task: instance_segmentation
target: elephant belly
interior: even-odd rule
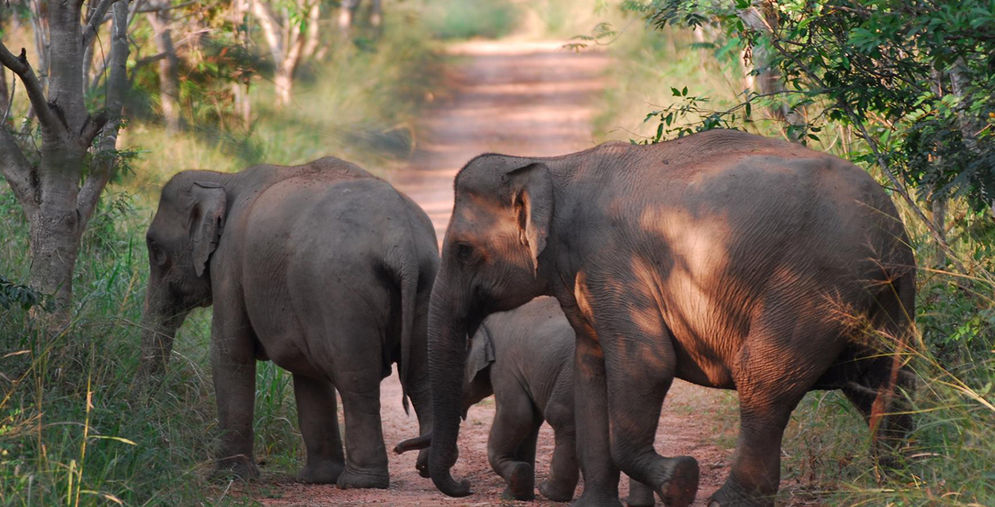
[[[301,339],[303,335],[299,332],[284,332],[266,334],[264,338],[257,339],[257,358],[261,360],[270,360],[282,368],[292,373],[315,378],[320,378],[325,376],[323,369],[315,365],[306,345]]]
[[[725,366],[714,361],[702,360],[696,360],[687,355],[686,351],[677,351],[678,359],[675,374],[676,377],[691,383],[707,387],[726,389],[735,389],[735,385],[729,371]]]

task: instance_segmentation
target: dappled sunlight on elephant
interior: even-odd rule
[[[662,457],[654,451],[653,442],[664,397],[675,377],[706,386],[739,391],[741,426],[731,473],[710,501],[718,505],[770,505],[779,487],[781,438],[789,415],[806,392],[815,389],[841,389],[867,418],[882,455],[901,443],[910,419],[895,407],[908,383],[901,349],[909,343],[914,312],[915,263],[904,227],[886,193],[867,173],[846,161],[793,144],[734,131],[710,131],[646,147],[615,143],[564,156],[536,158],[489,154],[472,159],[455,178],[455,206],[442,248],[442,265],[433,290],[429,323],[429,355],[435,421],[428,467],[438,489],[452,496],[469,494],[468,483],[453,480],[460,407],[459,387],[466,358],[466,336],[473,336],[487,315],[517,307],[539,295],[554,295],[576,333],[575,368],[576,428],[585,487],[578,505],[617,505],[619,470],[652,487],[668,505],[688,505],[696,496],[698,467],[692,456]]]

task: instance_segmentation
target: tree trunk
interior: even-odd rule
[[[42,187],[44,197],[37,212],[28,216],[30,230],[29,245],[31,260],[31,285],[41,292],[52,296],[56,311],[51,323],[60,328],[68,323],[70,306],[72,299],[72,278],[76,259],[79,251],[81,234],[80,219],[75,203],[77,191],[76,183],[69,172],[62,171],[60,166],[74,163],[82,164],[82,157],[75,154],[66,154],[62,157],[50,156],[47,161],[53,167],[42,167],[41,174],[55,174]],[[63,159],[53,164],[52,158]]]
[[[278,105],[282,106],[290,104],[293,84],[293,75],[299,63],[313,54],[318,45],[317,28],[320,11],[318,3],[307,0],[297,0],[293,7],[301,14],[306,14],[307,23],[302,24],[293,20],[287,7],[278,10],[262,0],[251,0],[249,6],[252,13],[259,23],[270,50],[275,67],[274,82]]]
[[[157,51],[164,56],[158,63],[158,70],[160,85],[160,104],[167,131],[171,133],[179,131],[182,127],[181,122],[179,98],[178,73],[178,60],[172,38],[171,25],[171,12],[168,8],[168,4],[159,4],[157,10],[148,15],[149,22],[155,32],[154,39]]]
[[[284,106],[288,105],[291,101],[293,82],[293,63],[285,60],[278,63],[274,76],[274,83],[277,96],[277,101],[279,105]]]
[[[126,78],[128,5],[125,0],[102,0],[91,12],[85,34],[81,23],[81,2],[47,2],[44,14],[38,10],[33,15],[45,21],[34,26],[47,25],[49,46],[38,51],[50,57],[47,95],[41,80],[29,64],[24,50],[16,57],[0,42],[0,63],[14,71],[22,82],[40,127],[41,141],[36,163],[30,160],[36,157],[25,154],[5,125],[0,130],[0,170],[16,195],[28,219],[30,229],[31,283],[37,289],[52,296],[55,311],[45,324],[50,333],[69,322],[72,297],[72,277],[83,231],[113,170],[115,156],[113,152],[124,93],[128,83]],[[93,118],[86,110],[84,87],[85,45],[92,41],[108,9],[114,10],[104,113]],[[102,131],[103,135],[93,158],[87,156],[94,141]],[[84,171],[89,157],[92,163],[88,171]],[[44,35],[35,35],[40,40],[46,40]]]
[[[770,97],[773,102],[768,108],[770,115],[788,125],[788,137],[796,141],[802,138],[806,122],[802,115],[781,98],[786,89],[780,72],[774,66],[774,55],[769,47],[760,44],[751,47],[752,61],[756,76],[748,76],[746,81],[750,85],[757,95]],[[776,13],[773,6],[769,0],[758,0],[753,2],[753,7],[740,11],[739,17],[748,28],[766,35],[771,38],[775,38],[778,24]]]

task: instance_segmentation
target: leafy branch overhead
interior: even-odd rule
[[[887,174],[914,188],[919,199],[934,201],[962,195],[976,212],[990,209],[995,196],[995,93],[995,6],[988,0],[943,1],[926,3],[891,0],[844,1],[834,0],[776,2],[739,0],[733,4],[706,1],[656,0],[648,2],[627,1],[625,7],[644,16],[648,23],[658,28],[673,25],[694,28],[706,27],[719,38],[743,46],[747,58],[766,50],[768,66],[779,72],[785,89],[779,94],[791,111],[804,112],[805,122],[788,126],[788,136],[801,140],[819,140],[819,128],[831,122],[853,129],[864,142],[849,157],[868,165],[878,165]],[[753,91],[744,96],[744,104],[755,102],[764,94]],[[713,116],[703,115],[708,128],[724,125]],[[744,107],[716,113],[724,117],[743,109],[750,116]],[[764,71],[754,66],[754,75]]]

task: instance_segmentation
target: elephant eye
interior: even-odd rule
[[[148,238],[147,244],[151,262],[155,265],[159,266],[163,266],[167,262],[167,258],[164,251],[159,246],[154,240]]]
[[[468,263],[472,261],[474,257],[474,250],[472,246],[466,243],[457,243],[455,249],[455,255],[458,260],[463,263]]]

